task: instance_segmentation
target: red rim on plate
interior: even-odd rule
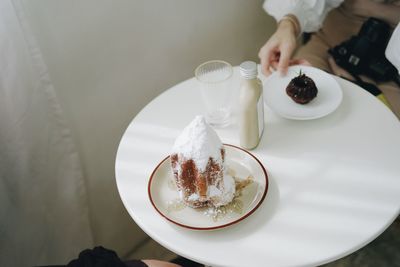
[[[229,146],[241,150],[249,155],[256,160],[261,167],[264,173],[265,179],[265,188],[263,194],[261,198],[258,202],[255,207],[241,217],[231,222],[221,225],[210,227],[196,227],[188,225],[183,224],[173,220],[167,216],[157,208],[156,204],[155,204],[151,194],[151,187],[153,179],[155,174],[159,168],[164,162],[170,158],[170,156],[168,156],[161,161],[156,167],[153,171],[150,177],[148,184],[148,195],[152,205],[159,214],[167,220],[171,222],[176,225],[186,228],[194,230],[212,230],[224,228],[231,225],[235,224],[243,220],[255,212],[258,208],[263,202],[266,196],[268,189],[269,182],[267,172],[265,168],[258,158],[256,158],[253,154],[246,150],[231,144],[224,144],[224,146]]]

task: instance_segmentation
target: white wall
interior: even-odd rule
[[[145,237],[143,233],[137,234],[137,227],[127,214],[119,198],[115,183],[114,168],[115,155],[120,138],[131,119],[153,98],[176,83],[193,76],[193,70],[198,64],[211,59],[222,59],[236,65],[245,60],[257,60],[257,51],[274,30],[275,22],[262,11],[262,0],[107,0],[23,0],[33,30],[41,47],[60,101],[71,126],[83,162],[88,184],[91,207],[91,215],[96,243],[112,248],[123,254],[133,248],[133,244]]]

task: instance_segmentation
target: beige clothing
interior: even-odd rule
[[[312,34],[311,39],[304,45],[300,47],[295,56],[295,58],[300,58],[308,60],[313,66],[320,68],[332,73],[328,60],[329,55],[327,50],[347,40],[352,36],[357,34],[363,23],[368,18],[357,16],[352,14],[342,5],[335,9],[328,14],[321,29],[317,32]],[[399,119],[400,117],[400,88],[393,82],[385,82],[383,83],[375,83],[385,96],[390,104],[392,110]],[[369,78],[362,77],[365,81],[374,83]]]

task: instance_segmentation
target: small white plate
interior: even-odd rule
[[[287,75],[282,78],[278,72],[275,72],[268,77],[263,76],[259,77],[262,79],[264,88],[264,103],[274,111],[283,117],[290,119],[301,120],[307,120],[320,118],[329,114],[335,110],[340,104],[342,100],[343,94],[340,86],[332,76],[324,71],[310,66],[297,65],[289,67]],[[299,75],[300,71],[313,79],[318,89],[318,94],[312,101],[304,105],[295,103],[286,93],[286,87],[293,78]]]
[[[244,188],[241,195],[235,199],[243,204],[241,212],[231,211],[216,219],[209,215],[210,208],[204,208],[196,209],[185,206],[177,201],[179,197],[175,186],[173,174],[171,168],[169,156],[160,162],[151,175],[148,186],[148,192],[151,203],[160,215],[169,221],[177,225],[194,230],[213,230],[218,229],[232,225],[246,218],[254,212],[262,203],[266,195],[268,187],[268,178],[266,170],[260,161],[253,155],[247,151],[232,145],[225,144],[226,154],[226,163],[229,169],[234,172],[236,177],[246,178],[251,175],[254,181]]]

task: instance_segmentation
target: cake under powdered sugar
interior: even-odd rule
[[[183,131],[176,140],[171,153],[171,164],[176,184],[183,202],[188,206],[196,208],[206,206],[220,206],[225,205],[232,201],[235,193],[235,183],[233,178],[225,173],[225,150],[221,141],[217,134],[206,122],[203,116],[197,116]]]

